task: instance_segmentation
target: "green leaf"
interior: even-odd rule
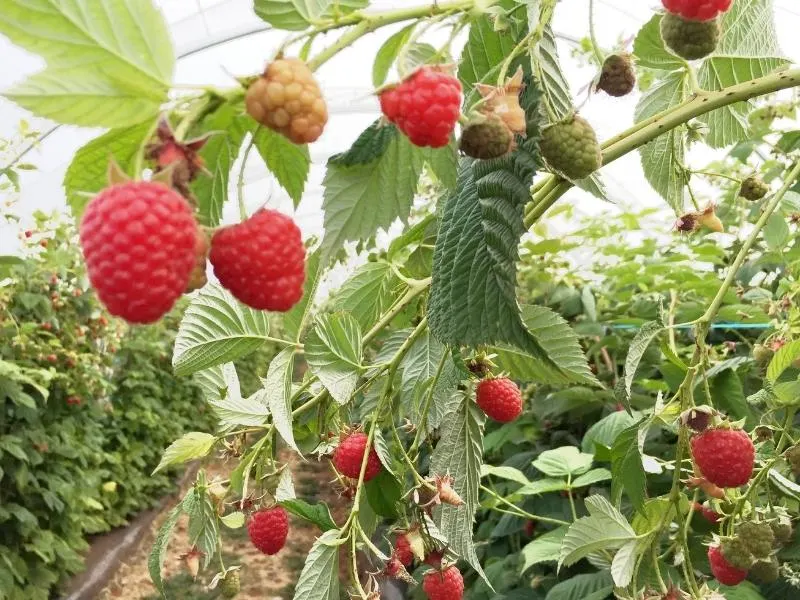
[[[210,434],[199,432],[191,432],[184,435],[169,446],[164,452],[159,464],[153,472],[154,474],[169,466],[180,464],[205,456],[210,452],[216,441],[216,437]]]
[[[787,478],[774,469],[770,469],[768,474],[770,483],[783,495],[796,501],[800,501],[800,485]]]
[[[235,126],[241,109],[231,104],[226,104],[207,117],[201,124],[204,132],[214,132],[199,153],[211,172],[211,177],[202,175],[193,182],[192,189],[197,199],[198,211],[197,217],[201,224],[211,227],[218,226],[222,216],[223,206],[227,200],[230,171],[242,145],[244,132],[241,127]]]
[[[394,476],[392,454],[386,441],[383,436],[383,434],[380,429],[376,429],[374,435],[374,441],[373,439],[374,448],[384,468],[390,475]]]
[[[357,321],[349,313],[320,314],[305,343],[305,355],[311,371],[315,374],[337,402],[344,404],[348,402],[356,388],[361,370],[362,350],[362,335]]]
[[[482,460],[482,435],[481,426],[482,418],[480,411],[472,400],[463,394],[454,394],[450,404],[452,409],[448,413],[440,429],[441,437],[432,454],[430,472],[440,475],[450,474],[454,479],[454,489],[464,501],[464,505],[460,506],[441,505],[435,512],[436,522],[441,532],[447,539],[452,550],[471,565],[480,576],[486,579],[476,553],[473,541],[473,527],[475,515],[478,505],[478,492],[480,483]]]
[[[25,109],[41,117],[65,124],[89,127],[102,127],[113,128],[128,127],[156,117],[166,96],[155,99],[146,96],[138,89],[120,85],[104,76],[101,72],[87,71],[83,68],[49,69],[31,76],[24,81],[6,90],[3,95]]]
[[[586,433],[582,441],[582,451],[595,454],[598,446],[605,448],[611,448],[619,433],[633,424],[637,422],[638,418],[624,411],[615,411],[604,417],[592,425]]]
[[[703,89],[715,91],[767,75],[790,62],[781,56],[774,24],[774,9],[771,1],[755,0],[742,0],[737,2],[721,17],[722,35],[714,54],[704,61],[698,72],[698,81]],[[700,117],[710,127],[705,142],[714,148],[721,148],[747,138],[750,127],[746,116],[752,108],[752,103],[742,102],[718,109]]]
[[[174,348],[173,365],[176,375],[183,376],[219,364],[233,361],[256,350],[268,339],[269,327],[268,313],[252,309],[240,303],[226,290],[218,284],[210,284],[205,286],[191,302],[180,325]]]
[[[534,565],[546,562],[556,562],[558,557],[563,539],[569,527],[563,526],[543,534],[527,544],[521,551],[523,562],[520,572],[523,573],[529,568]]]
[[[636,538],[636,534],[623,515],[618,511],[602,496],[595,495],[586,499],[586,506],[591,516],[581,518],[571,524],[564,538],[560,553],[559,566],[569,566],[599,550],[608,550],[620,548]]]
[[[291,400],[294,359],[294,348],[286,348],[273,358],[268,370],[267,377],[263,382],[264,386],[258,393],[266,402],[272,415],[273,424],[278,432],[289,447],[300,453],[294,438]]]
[[[571,485],[572,489],[586,487],[602,482],[612,480],[612,473],[604,468],[597,468],[591,470],[584,474],[576,478],[572,481]]]
[[[766,379],[771,383],[775,383],[785,370],[791,366],[800,356],[800,340],[795,340],[784,345],[774,354],[767,368]]]
[[[350,313],[354,316],[363,330],[369,330],[389,307],[393,297],[393,291],[397,287],[398,281],[389,264],[384,262],[369,262],[362,266],[349,278],[345,282],[336,294],[333,301],[333,309]]]
[[[515,495],[540,495],[546,493],[558,491],[563,491],[568,489],[567,481],[564,479],[543,478],[529,483],[514,492]]]
[[[211,403],[219,401],[229,396],[241,397],[240,386],[237,372],[233,363],[226,363],[221,365],[217,365],[194,373],[192,379],[202,390],[206,401]]]
[[[202,566],[206,567],[217,552],[220,540],[216,508],[206,490],[197,486],[186,495],[183,504],[183,511],[189,515],[188,533],[190,546],[195,546],[203,552]]]
[[[593,460],[592,454],[581,453],[579,449],[573,446],[564,446],[559,448],[541,452],[533,464],[535,468],[550,477],[563,478],[580,475],[586,473],[591,467]]]
[[[507,466],[501,466],[497,467],[485,464],[481,468],[481,478],[485,477],[492,476],[516,482],[522,485],[526,485],[530,483],[528,479],[522,472],[515,468]]]
[[[280,503],[286,510],[295,515],[318,526],[324,531],[335,530],[337,526],[330,514],[330,510],[325,503],[311,504],[301,499],[297,499],[285,500]]]
[[[297,11],[306,21],[311,22],[315,21],[321,18],[334,0],[292,0],[292,3],[295,7]]]
[[[254,8],[256,15],[277,29],[300,31],[308,28],[310,24],[307,17],[308,13],[301,10],[298,4],[314,4],[318,6],[322,4],[331,5],[330,0],[254,0]],[[347,14],[361,8],[365,8],[370,0],[335,0],[332,7],[321,16],[328,18],[333,17],[335,11],[339,14]]]
[[[625,373],[624,378],[620,380],[620,384],[617,390],[619,399],[629,406],[634,378],[640,362],[652,340],[664,329],[663,325],[659,322],[652,321],[644,324],[637,333],[630,345],[625,363]]]
[[[773,213],[769,218],[763,230],[764,241],[770,250],[778,250],[783,248],[787,243],[791,237],[791,233],[785,217],[777,213]]]
[[[231,529],[238,529],[244,526],[245,522],[245,514],[239,511],[235,511],[220,517],[220,521],[227,527]]]
[[[506,371],[515,379],[545,383],[564,382],[586,383],[599,386],[599,382],[591,371],[580,345],[578,337],[566,321],[557,313],[546,307],[531,305],[526,305],[521,308],[522,317],[524,325],[546,353],[550,360],[546,361],[510,346],[502,345],[491,349],[496,356],[493,360],[502,371]],[[559,367],[554,368],[553,363]]]
[[[614,587],[613,579],[608,571],[578,574],[553,586],[547,594],[544,600],[604,600],[612,594]]]
[[[638,423],[621,432],[614,441],[611,449],[612,475],[612,497],[618,503],[624,490],[633,505],[639,511],[643,510],[646,497],[646,474],[643,467],[642,454],[643,439],[640,432]]]
[[[296,493],[292,476],[292,471],[287,467],[282,470],[275,494],[275,501],[279,503],[287,501],[291,501],[296,499]]]
[[[412,42],[398,59],[398,69],[404,73],[409,73],[426,64],[435,64],[442,61],[439,53],[435,47],[428,43],[422,42]]]
[[[339,530],[331,530],[326,532],[316,540],[307,557],[303,568],[295,587],[294,600],[339,600],[339,547],[336,543],[340,535]]]
[[[225,399],[217,402],[211,402],[210,404],[218,417],[223,427],[232,427],[238,425],[250,427],[256,427],[266,424],[269,414],[267,406],[254,397],[246,398],[242,398],[239,394],[233,395],[229,393]]]
[[[309,312],[319,284],[325,269],[320,263],[320,252],[318,248],[306,257],[306,278],[304,284],[302,299],[283,316],[283,328],[289,339],[300,340],[305,332],[301,327],[305,329]]]
[[[139,149],[152,124],[146,122],[135,126],[121,129],[113,129],[87,143],[76,152],[65,174],[63,183],[69,207],[75,220],[79,220],[92,195],[100,191],[108,185],[108,159],[113,159],[127,174],[133,176],[132,167]]]
[[[683,175],[685,160],[685,146],[686,133],[684,127],[677,127],[662,135],[640,148],[641,162],[646,178],[651,185],[667,202],[678,215],[684,213],[684,189],[685,179]],[[637,123],[647,119],[683,101],[690,92],[682,72],[678,71],[665,76],[643,94],[635,110],[634,118]]]
[[[377,122],[364,132],[358,142],[360,148],[382,147],[382,152],[372,155],[369,162],[361,162],[362,150],[355,150],[331,159],[323,184],[325,188],[323,204],[325,235],[322,246],[324,256],[330,256],[340,249],[345,242],[365,240],[374,235],[380,229],[385,229],[398,219],[407,222],[423,168],[427,161],[438,174],[441,165],[452,163],[455,148],[452,144],[441,149],[417,148],[392,125],[382,126]]]
[[[372,78],[373,86],[377,88],[383,85],[394,62],[400,50],[408,41],[416,25],[415,23],[402,29],[388,38],[381,47],[376,55],[373,67]]]
[[[656,13],[641,29],[635,38],[633,50],[637,64],[641,67],[666,71],[673,71],[685,67],[684,61],[667,50],[661,36],[660,29],[661,15]]]
[[[396,505],[400,500],[403,493],[403,488],[400,483],[390,471],[384,469],[373,479],[365,484],[366,491],[369,504],[377,515],[387,518],[393,519],[397,519],[399,515]]]
[[[642,545],[639,540],[634,539],[621,547],[616,553],[613,559],[611,567],[611,574],[615,584],[618,587],[626,587],[631,583],[638,559],[641,553]]]
[[[173,531],[182,512],[182,502],[170,511],[155,537],[151,551],[148,558],[148,571],[155,586],[165,600],[167,597],[161,573],[170,539]]]
[[[307,145],[298,145],[293,143],[285,137],[265,127],[256,127],[254,137],[254,144],[269,170],[274,176],[278,183],[285,189],[296,208],[300,203],[310,171],[310,157]],[[246,117],[241,118],[246,121],[242,128],[249,126],[251,131],[253,130],[253,120]]]

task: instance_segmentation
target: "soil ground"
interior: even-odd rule
[[[317,527],[290,515],[290,534],[285,548],[277,556],[265,556],[251,545],[245,527],[235,530],[222,528],[225,566],[241,565],[241,591],[236,600],[291,600],[304,560],[320,531]],[[189,550],[187,527],[188,520],[184,515],[177,525],[168,549],[162,573],[169,597],[176,600],[210,600],[219,597],[218,590],[209,591],[207,585],[216,572],[213,563],[194,580],[188,573],[180,556]],[[154,522],[150,532],[143,540],[135,554],[121,566],[105,590],[98,596],[98,600],[158,600],[160,596],[150,579],[147,564],[148,557],[156,532],[175,503],[171,503]],[[335,520],[341,523],[347,502],[336,495],[331,484],[332,475],[326,462],[302,462],[299,458],[286,455],[293,472],[297,495],[310,502],[324,501],[330,506]],[[231,467],[236,465],[215,462],[205,468],[210,479],[214,477],[227,478]]]

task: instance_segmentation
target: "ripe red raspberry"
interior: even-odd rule
[[[248,524],[248,534],[253,545],[264,554],[273,555],[279,552],[284,546],[288,535],[289,523],[286,510],[279,505],[271,508],[259,510],[252,515]]]
[[[231,292],[236,298],[254,309],[286,312],[302,298],[305,275],[305,251],[299,229],[291,218],[274,210],[261,209],[244,222],[217,230],[212,239],[209,259],[221,284]]]
[[[729,10],[732,4],[732,0],[662,0],[664,8],[671,13],[678,15],[687,20],[706,21],[713,19],[720,14]]]
[[[410,140],[416,146],[442,147],[448,144],[460,114],[461,92],[461,84],[457,79],[440,68],[427,66],[421,68],[396,86],[387,89],[380,94],[381,109],[386,118],[397,126]]]
[[[703,477],[711,483],[722,488],[733,488],[742,486],[749,481],[753,471],[755,450],[751,439],[744,431],[725,428],[708,429],[692,438],[691,443],[692,456]]]
[[[362,432],[355,432],[343,438],[334,452],[332,460],[335,467],[342,475],[354,479],[359,479],[363,457],[367,446],[368,436]],[[370,447],[365,474],[364,481],[369,481],[378,475],[382,469],[382,465],[375,449]]]
[[[90,281],[110,313],[123,318],[132,323],[150,323],[156,321],[169,311],[185,289],[195,262],[195,251],[197,228],[190,206],[184,198],[163,184],[152,182],[131,181],[106,188],[89,203],[80,225],[80,239]]]
[[[747,576],[747,571],[733,567],[724,557],[719,546],[711,546],[708,550],[708,558],[713,576],[721,583],[725,585],[734,586],[742,582]]]
[[[721,520],[722,516],[718,513],[711,509],[703,505],[696,501],[693,506],[695,512],[700,514],[704,519],[713,524],[717,524]]]
[[[429,600],[462,600],[464,589],[464,582],[461,574],[457,567],[453,565],[442,571],[429,571],[423,575],[423,580],[422,587]]]
[[[394,553],[395,555],[405,567],[409,567],[413,563],[414,557],[408,538],[405,534],[400,534],[396,537]]]
[[[514,382],[507,378],[498,378],[496,379],[485,379],[480,382],[477,387],[476,400],[478,405],[488,416],[496,421],[504,423],[513,421],[521,414],[523,403],[520,389]]]

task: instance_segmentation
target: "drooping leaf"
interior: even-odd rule
[[[638,510],[643,510],[646,497],[646,486],[647,482],[642,460],[642,441],[638,423],[622,431],[614,441],[611,451],[612,465],[612,497],[618,502],[623,492],[627,495],[634,507]]]
[[[273,425],[289,447],[300,453],[294,438],[291,401],[294,358],[294,348],[286,348],[274,357],[270,364],[263,388],[259,393],[261,397],[265,399],[271,413]]]
[[[341,404],[348,402],[356,388],[361,370],[362,351],[362,335],[357,321],[349,313],[337,313],[319,316],[305,343],[306,358],[311,370],[320,380],[335,400]]]
[[[641,162],[646,178],[653,188],[661,195],[677,214],[684,213],[684,192],[685,178],[682,173],[685,162],[685,143],[686,135],[685,128],[677,127],[662,135],[640,148]],[[677,70],[664,77],[643,94],[636,108],[634,116],[636,123],[645,120],[683,101],[689,92],[683,73]]]
[[[310,158],[308,146],[294,144],[285,137],[265,127],[256,127],[250,131],[254,136],[254,144],[268,169],[293,201],[295,207],[299,206],[310,170]],[[243,117],[239,120],[245,120],[246,125],[252,126],[254,122],[249,118]]]
[[[308,255],[306,261],[306,278],[304,284],[302,299],[289,311],[283,315],[283,327],[289,339],[293,339],[299,341],[305,332],[301,328],[305,329],[316,292],[325,269],[320,260],[320,251],[318,249]]]
[[[370,154],[368,163],[362,150],[354,150],[331,159],[323,184],[325,190],[323,203],[325,235],[322,246],[324,256],[332,256],[345,242],[369,239],[380,229],[387,229],[395,220],[407,221],[425,162],[442,178],[441,171],[452,167],[455,150],[453,145],[438,149],[425,149],[416,147],[392,125],[381,126],[377,122],[364,132],[358,142],[360,148],[380,148],[380,152]]]
[[[334,529],[325,532],[316,540],[307,557],[295,588],[294,600],[339,600],[339,545],[336,543],[341,533]]]
[[[572,523],[563,541],[560,553],[559,565],[569,566],[599,550],[610,550],[620,548],[627,543],[635,539],[636,534],[623,515],[601,496],[595,495],[586,499],[586,505],[590,515],[579,519]]]
[[[173,357],[173,365],[176,375],[187,375],[208,367],[234,360],[255,350],[266,341],[269,331],[269,321],[266,312],[252,309],[240,303],[226,290],[218,284],[209,284],[204,287],[190,304],[181,323],[175,345]]]
[[[284,468],[281,472],[279,482],[276,489],[275,496],[275,500],[279,503],[294,500],[296,499],[296,493],[292,476],[292,471],[288,468]]]
[[[412,24],[405,27],[388,38],[377,52],[373,66],[372,77],[373,86],[377,88],[383,85],[394,62],[403,46],[407,43],[416,25]]]
[[[493,360],[501,370],[506,371],[514,378],[524,381],[545,382],[551,383],[555,381],[585,383],[600,386],[599,382],[591,371],[579,343],[578,337],[566,321],[557,313],[546,307],[531,305],[526,305],[521,308],[523,321],[531,335],[535,338],[551,360],[545,361],[518,349],[505,345],[492,349],[496,356]],[[554,369],[553,363],[559,367]]]
[[[280,502],[283,507],[288,511],[295,515],[316,525],[324,531],[334,530],[337,526],[330,514],[330,510],[325,503],[311,504],[299,498],[285,500]]]
[[[155,537],[151,551],[148,558],[148,570],[153,583],[163,598],[167,599],[161,572],[164,562],[168,545],[173,531],[182,512],[182,504],[179,504],[170,511]]]
[[[431,457],[431,472],[440,475],[450,474],[454,479],[453,487],[465,503],[458,507],[444,504],[435,513],[437,525],[449,542],[450,547],[473,567],[482,577],[486,579],[476,553],[473,541],[473,528],[475,513],[477,509],[483,450],[480,412],[474,402],[463,394],[453,395],[452,410],[444,421],[441,428],[441,437]]]
[[[640,553],[641,546],[639,540],[632,540],[621,547],[614,556],[611,567],[611,574],[615,584],[618,587],[626,587],[631,583]]]
[[[767,368],[766,377],[769,382],[774,384],[785,370],[791,366],[800,356],[800,340],[795,340],[784,345],[774,354]]]
[[[120,129],[113,129],[90,141],[76,152],[65,174],[63,183],[71,213],[76,220],[80,219],[86,206],[93,195],[108,185],[108,161],[113,158],[123,171],[132,176],[131,168],[135,157],[152,123],[145,122],[131,127]]]
[[[636,372],[640,362],[652,340],[665,329],[660,322],[653,321],[643,325],[637,333],[630,345],[625,363],[625,371],[624,378],[620,380],[617,391],[619,399],[627,405],[630,401],[631,392]]]
[[[183,504],[183,511],[189,515],[188,533],[190,546],[196,546],[203,554],[202,566],[206,567],[217,552],[219,539],[218,516],[214,505],[207,491],[196,487],[187,494]]]
[[[165,450],[163,455],[159,464],[153,472],[154,474],[169,466],[185,463],[185,462],[206,456],[211,450],[216,441],[216,437],[208,433],[198,432],[191,432],[186,434],[174,442]]]

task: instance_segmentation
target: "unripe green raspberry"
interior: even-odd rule
[[[795,475],[800,475],[800,443],[788,449],[784,454],[784,456],[792,470]]]
[[[539,144],[541,154],[551,168],[572,180],[585,178],[602,166],[602,153],[594,130],[586,120],[574,114],[563,121],[550,125],[544,129]]]
[[[240,590],[240,575],[238,570],[232,570],[227,573],[225,579],[223,579],[220,585],[220,589],[221,595],[225,598],[233,598],[237,596]]]
[[[753,564],[749,571],[749,576],[761,583],[771,583],[776,581],[780,575],[780,566],[777,558],[774,556],[767,560],[759,560]]]
[[[768,558],[772,552],[775,541],[774,534],[769,524],[765,522],[741,522],[736,529],[737,538],[742,541],[746,547],[756,558],[763,559]]]
[[[756,559],[740,537],[726,539],[722,542],[721,547],[722,554],[726,561],[732,566],[738,569],[747,570],[753,565]]]
[[[677,55],[687,60],[696,60],[709,55],[716,49],[720,35],[720,28],[719,21],[715,19],[708,21],[689,21],[667,12],[661,19],[661,35],[664,42],[669,49]]]
[[[739,195],[747,200],[754,201],[762,199],[769,191],[769,185],[755,175],[751,175],[743,180],[740,189]]]
[[[793,533],[793,529],[790,519],[781,519],[769,522],[775,538],[775,539],[778,544],[784,545],[791,541]]]
[[[502,157],[512,150],[514,143],[514,135],[501,118],[493,114],[487,115],[480,114],[472,117],[463,129],[460,141],[460,150],[470,157],[484,160]]]

